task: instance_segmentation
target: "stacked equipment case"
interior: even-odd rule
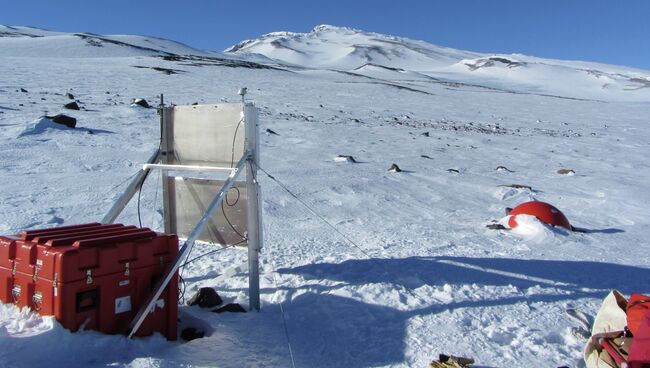
[[[28,307],[42,315],[53,315],[64,327],[73,331],[80,329],[90,329],[110,334],[128,334],[130,323],[140,308],[151,294],[158,280],[172,264],[178,253],[178,239],[176,235],[160,234],[146,228],[116,224],[104,224],[93,223],[87,224],[21,232],[18,237],[0,236],[0,302],[13,303],[20,307]],[[178,283],[176,274],[138,330],[137,336],[144,336],[159,332],[171,341],[177,338]]]

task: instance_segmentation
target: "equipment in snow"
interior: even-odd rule
[[[631,368],[641,368],[650,366],[650,311],[647,311],[634,336],[634,340],[629,350],[628,365]]]
[[[222,299],[214,289],[210,287],[202,287],[187,303],[188,307],[189,306],[197,305],[202,308],[210,308],[215,307],[223,303]]]
[[[189,327],[184,329],[183,329],[181,333],[181,338],[186,341],[191,341],[199,338],[203,338],[205,336],[205,332],[201,330],[199,330],[193,327]]]
[[[212,312],[219,313],[228,312],[241,313],[245,313],[247,312],[240,304],[236,303],[230,303],[223,306],[212,311]]]
[[[443,354],[439,354],[439,359],[430,363],[430,368],[467,368],[471,365],[475,363],[474,359],[470,358],[452,356]]]
[[[650,311],[650,296],[645,295],[636,293],[631,294],[631,295],[626,308],[627,320],[627,326],[634,335],[637,335],[637,330],[641,324],[644,319]]]
[[[516,216],[522,214],[534,216],[539,220],[549,225],[562,227],[572,231],[573,229],[565,215],[558,209],[550,204],[543,202],[535,201],[531,201],[520,204],[510,212],[510,218],[508,221],[508,225],[512,228],[519,226],[516,220]]]

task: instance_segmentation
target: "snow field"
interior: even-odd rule
[[[0,178],[0,232],[10,234],[26,229],[100,220],[125,184],[158,145],[159,123],[155,110],[129,106],[131,98],[144,98],[154,106],[161,92],[169,104],[238,102],[237,90],[244,85],[260,110],[262,129],[262,166],[318,214],[312,213],[261,172],[265,242],[261,262],[262,312],[242,314],[216,314],[193,307],[180,307],[183,324],[205,328],[210,336],[186,343],[169,343],[160,336],[131,340],[89,332],[69,333],[49,317],[40,317],[7,305],[0,306],[0,366],[20,367],[47,364],[56,366],[201,367],[290,367],[289,341],[296,367],[423,367],[440,353],[472,356],[480,366],[559,366],[580,361],[583,343],[570,334],[571,324],[561,315],[569,307],[593,314],[609,290],[648,293],[648,242],[647,189],[650,134],[647,129],[648,102],[622,102],[627,96],[600,102],[543,96],[532,87],[511,93],[472,86],[392,79],[389,72],[379,80],[328,70],[273,70],[204,66],[146,56],[66,59],[0,56]],[[245,251],[228,249],[190,264],[183,272],[187,298],[202,286],[214,287],[227,302],[247,303],[247,271]],[[504,218],[504,209],[535,198],[559,207],[574,225],[590,231],[577,233],[548,228],[532,218],[515,232],[486,230],[485,225]],[[162,229],[161,200],[155,175],[144,184],[141,207],[142,226]],[[63,112],[78,118],[78,129],[34,129],[38,117]],[[86,110],[62,111],[66,91],[74,94]],[[136,206],[131,203],[118,222],[138,224]],[[360,163],[336,162],[337,155],[351,155]],[[148,67],[168,68],[184,71],[170,76]],[[214,248],[198,245],[192,258]],[[571,177],[556,173],[562,167],[576,171]],[[386,172],[396,162],[404,172]],[[499,79],[514,90],[522,85]],[[511,188],[511,184],[527,185],[533,189]],[[495,170],[502,165],[514,172]],[[280,135],[263,134],[269,128]]]

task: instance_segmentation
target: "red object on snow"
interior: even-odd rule
[[[627,325],[633,335],[637,335],[637,330],[646,316],[647,313],[650,312],[650,296],[645,295],[641,294],[633,293],[628,301],[626,309],[627,317]]]
[[[128,333],[130,323],[141,306],[146,303],[153,287],[171,265],[178,253],[178,240],[176,235],[157,233],[146,228],[116,224],[109,225],[93,223],[39,230],[22,231],[18,237],[0,236],[0,302],[13,303],[20,307],[28,307],[42,315],[53,315],[65,328],[75,331],[82,327],[110,334]],[[138,331],[138,336],[145,336],[157,331],[174,341],[177,337],[178,289],[176,274]]]
[[[628,368],[641,368],[650,367],[650,311],[648,311],[640,324],[637,331],[634,335],[633,341],[628,356]]]
[[[513,209],[510,213],[511,216],[508,223],[511,228],[515,228],[518,225],[516,221],[516,215],[523,214],[534,216],[541,221],[550,225],[563,227],[572,231],[572,227],[563,213],[555,207],[545,202],[531,201],[519,205]]]

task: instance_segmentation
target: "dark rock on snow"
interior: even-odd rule
[[[59,115],[51,116],[45,116],[45,117],[58,124],[64,125],[70,128],[76,128],[77,119],[63,114],[57,114]]]
[[[557,171],[558,174],[565,175],[571,175],[575,174],[575,171],[571,169],[561,169]]]
[[[402,171],[397,164],[393,163],[389,169],[388,171],[391,172],[402,172]]]
[[[270,129],[266,129],[266,133],[273,135],[280,135],[274,131]]]
[[[74,110],[80,110],[80,108],[76,101],[72,101],[64,105],[64,108]]]
[[[74,100],[74,96],[70,93],[66,93],[66,97],[69,99]]]
[[[486,228],[493,230],[509,230],[506,227],[500,224],[489,224],[485,226],[487,227]]]
[[[524,189],[532,191],[533,190],[531,186],[518,184],[509,184],[505,185],[499,185],[499,187],[508,187],[518,189]]]
[[[514,171],[511,170],[504,166],[498,166],[494,169],[497,171],[505,171],[513,173]]]
[[[144,99],[138,98],[134,98],[133,100],[132,98],[131,104],[134,105],[140,106],[145,108],[149,108],[150,106],[146,100]]]
[[[358,163],[358,162],[353,156],[347,155],[337,155],[337,158],[336,156],[335,161],[343,162]]]

